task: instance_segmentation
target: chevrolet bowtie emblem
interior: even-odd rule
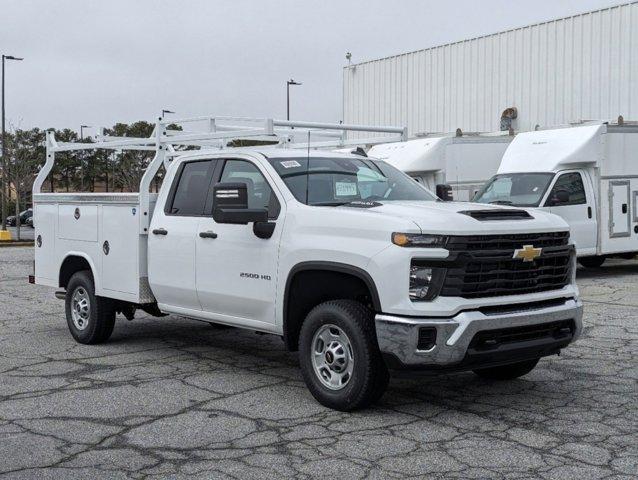
[[[536,248],[532,245],[524,245],[523,248],[514,250],[513,259],[521,259],[525,262],[530,262],[541,256],[542,248]]]

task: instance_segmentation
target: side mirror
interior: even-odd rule
[[[564,190],[556,190],[552,195],[549,202],[550,206],[554,206],[569,203],[570,199],[570,195],[568,191]]]
[[[436,187],[436,194],[441,200],[446,201],[452,201],[453,199],[451,186],[447,184],[437,184]]]
[[[213,217],[216,223],[235,224],[247,224],[253,222],[268,222],[268,211],[264,208],[248,208],[247,191],[247,187],[245,183],[218,183],[213,188]]]

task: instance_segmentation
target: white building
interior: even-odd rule
[[[348,66],[343,69],[343,118],[345,123],[384,125],[408,125],[410,136],[422,132],[452,132],[459,127],[464,131],[499,131],[502,111],[515,106],[518,116],[512,123],[514,130],[533,130],[536,125],[551,126],[589,119],[603,120],[614,119],[621,115],[627,120],[638,120],[638,1],[626,4],[440,46]]]

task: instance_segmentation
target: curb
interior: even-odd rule
[[[34,242],[32,241],[0,241],[0,248],[17,247],[32,247],[34,246]]]

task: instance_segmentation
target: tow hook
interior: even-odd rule
[[[55,292],[55,296],[57,299],[64,300],[66,297],[66,291],[62,290],[63,291],[57,291]]]

